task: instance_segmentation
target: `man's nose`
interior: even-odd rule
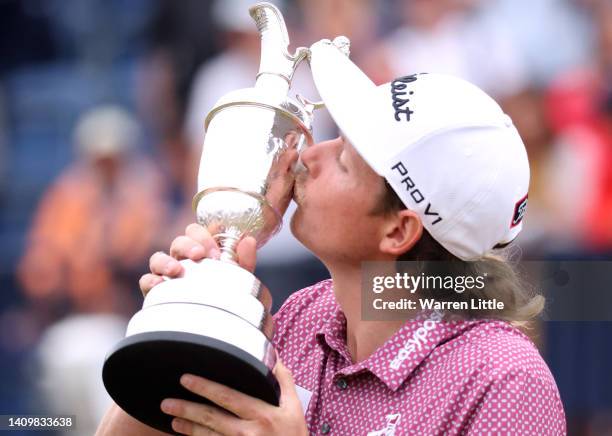
[[[305,148],[300,155],[300,159],[302,163],[308,171],[310,176],[316,176],[320,168],[322,160],[327,152],[332,149],[335,140],[327,140],[329,141],[324,141]]]

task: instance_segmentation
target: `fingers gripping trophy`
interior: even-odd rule
[[[184,277],[164,281],[147,294],[142,309],[130,320],[126,335],[109,353],[103,366],[103,380],[109,394],[122,409],[139,420],[162,431],[171,432],[171,417],[161,412],[159,405],[164,398],[181,398],[198,402],[207,401],[183,389],[179,383],[180,375],[187,373],[196,374],[276,405],[279,397],[279,386],[272,372],[277,357],[271,343],[273,326],[270,314],[271,298],[269,291],[254,275],[239,266],[236,261],[236,246],[243,237],[249,235],[255,238],[259,247],[280,229],[283,215],[292,197],[294,174],[300,151],[312,143],[311,126],[315,104],[299,96],[296,101],[288,97],[292,76],[299,63],[310,55],[307,48],[298,48],[294,54],[288,53],[289,40],[283,17],[276,7],[268,3],[258,3],[249,10],[261,35],[261,63],[254,87],[231,92],[220,99],[205,119],[206,132],[198,178],[198,191],[193,203],[198,222],[216,239],[221,251],[220,260],[206,259],[198,263],[188,260],[181,261],[185,270]],[[333,42],[348,54],[348,39],[340,37]]]

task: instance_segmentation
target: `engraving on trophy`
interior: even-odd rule
[[[267,18],[267,16],[262,9],[258,8],[256,8],[251,14],[256,24],[256,25],[258,32],[263,33],[266,29],[268,23]]]

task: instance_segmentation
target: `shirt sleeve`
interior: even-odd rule
[[[315,304],[323,296],[327,293],[331,292],[331,281],[328,279],[295,292],[289,297],[274,316],[274,330],[273,345],[280,353],[288,339],[290,334],[299,334],[304,331],[304,327],[301,323],[305,313],[308,312],[308,308]],[[314,331],[317,327],[311,323],[310,330]],[[296,325],[302,326],[296,329]]]
[[[562,403],[555,383],[551,374],[534,374],[522,369],[510,372],[492,382],[481,399],[477,404],[462,434],[472,435],[489,434],[511,434],[566,435],[566,423]]]
[[[282,346],[282,340],[285,336],[286,332],[292,325],[296,316],[299,312],[299,302],[302,294],[308,290],[308,288],[306,288],[293,293],[289,296],[278,311],[273,315],[274,325],[274,331],[273,344],[276,349]]]

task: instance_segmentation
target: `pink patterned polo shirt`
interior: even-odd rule
[[[275,316],[276,329],[274,343],[284,364],[292,371],[311,434],[332,435],[419,435],[476,434],[561,435],[566,433],[564,411],[554,379],[537,350],[527,337],[505,322],[489,320],[443,321],[439,312],[424,313],[414,321],[407,322],[386,343],[367,359],[358,363],[352,363],[346,344],[346,320],[334,297],[331,279],[294,293]]]

